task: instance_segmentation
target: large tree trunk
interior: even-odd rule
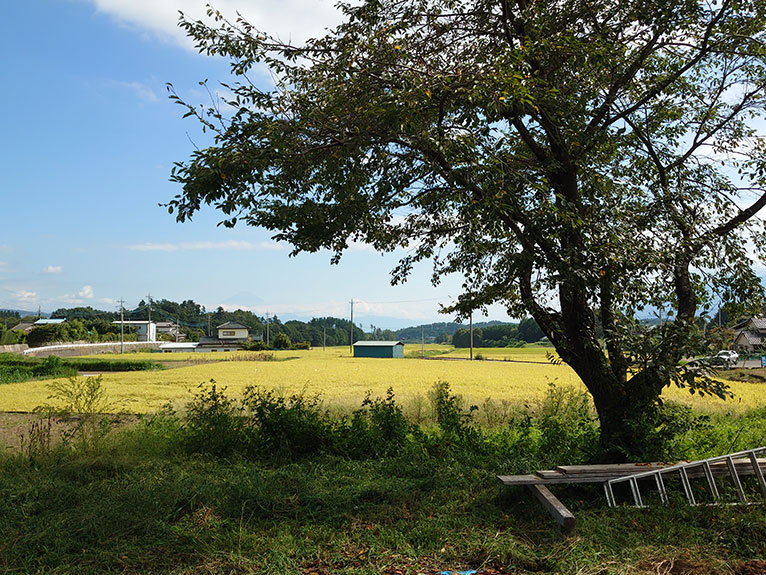
[[[600,424],[600,442],[603,460],[611,462],[635,461],[644,458],[653,448],[648,442],[656,423],[659,394],[651,378],[638,375],[623,384],[610,374],[604,380],[596,382],[584,380],[593,398]]]

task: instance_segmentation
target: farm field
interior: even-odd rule
[[[143,353],[97,356],[106,359],[167,361],[169,366],[180,365],[160,371],[103,374],[103,382],[109,398],[123,409],[135,413],[151,412],[169,402],[177,409],[189,401],[199,385],[213,380],[231,396],[239,396],[247,385],[258,385],[285,394],[320,394],[328,406],[344,409],[358,407],[368,392],[375,396],[384,396],[389,387],[393,388],[397,401],[412,413],[424,408],[428,391],[438,382],[444,381],[469,404],[481,405],[487,398],[508,404],[521,404],[542,398],[551,383],[560,386],[583,386],[576,374],[566,364],[554,365],[545,358],[551,348],[491,348],[474,350],[486,357],[503,361],[462,361],[468,350],[454,350],[448,346],[428,345],[425,353],[456,360],[426,360],[409,358],[402,360],[351,358],[347,347],[300,351],[290,350],[273,352],[273,361],[255,361],[261,354],[253,352],[167,354]],[[666,389],[665,398],[683,402],[703,411],[736,411],[766,404],[766,383],[730,382],[736,397],[725,402],[715,398],[701,398],[675,388]],[[0,389],[0,411],[30,411],[47,401],[49,380],[3,385]],[[420,346],[408,345],[405,351],[408,355],[420,350]]]

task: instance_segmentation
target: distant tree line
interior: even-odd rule
[[[295,320],[282,322],[277,316],[264,317],[247,310],[228,311],[219,306],[212,312],[192,300],[177,302],[165,299],[151,301],[141,300],[136,309],[124,310],[125,321],[148,320],[150,316],[155,322],[168,321],[177,324],[187,341],[197,341],[205,335],[215,335],[216,327],[227,322],[235,322],[247,327],[254,338],[266,340],[268,323],[268,336],[272,347],[291,347],[297,345],[316,347],[349,345],[351,323],[348,319],[329,317],[314,318],[307,322]],[[34,321],[37,317],[21,318],[17,312],[0,312],[0,344],[27,342],[31,346],[70,341],[105,342],[120,341],[119,311],[105,311],[86,307],[60,308],[51,313],[51,319],[67,319],[63,324],[39,326],[27,333],[11,330],[22,320]],[[466,325],[452,322],[440,322],[394,331],[370,325],[366,328],[358,323],[354,324],[354,341],[375,340],[391,341],[395,340],[420,341],[422,334],[428,342],[452,343],[457,347],[469,347],[470,341]],[[475,323],[474,346],[479,347],[507,347],[539,340],[543,335],[533,318],[527,318],[516,325],[494,321]],[[135,330],[125,325],[125,341],[136,340]]]
[[[207,311],[204,306],[191,300],[176,302],[164,299],[150,301],[142,300],[134,310],[124,310],[123,316],[126,321],[149,320],[150,314],[153,322],[169,321],[177,324],[187,341],[199,341],[200,337],[215,334],[216,327],[227,322],[235,322],[247,327],[254,338],[266,340],[268,327],[268,336],[272,347],[292,347],[297,345],[309,347],[349,345],[351,322],[347,319],[331,317],[315,318],[307,322],[292,320],[283,322],[276,316],[264,317],[247,310],[226,311],[220,306],[213,311]],[[65,323],[34,327],[28,334],[11,330],[22,320],[35,321],[36,317],[20,318],[18,313],[8,312],[7,322],[3,323],[4,316],[0,313],[0,338],[5,337],[8,343],[19,343],[23,341],[34,347],[56,342],[80,341],[95,342],[119,341],[120,334],[119,311],[104,311],[88,307],[59,308],[51,314],[51,319],[67,319]],[[370,326],[369,332],[355,322],[353,333],[354,342],[362,340],[395,340],[398,336],[392,331]],[[125,341],[136,340],[135,330],[125,325]]]
[[[508,324],[490,325],[483,327],[476,327],[473,331],[473,347],[518,347],[527,343],[537,342],[545,336],[533,318],[524,318],[519,324]],[[462,326],[452,337],[452,344],[457,348],[470,347],[470,330]]]

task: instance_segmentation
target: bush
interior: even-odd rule
[[[406,444],[411,436],[417,434],[418,428],[408,421],[399,405],[395,402],[393,390],[389,387],[385,399],[378,398],[372,399],[369,393],[364,400],[360,409],[355,411],[348,422],[342,422],[338,430],[337,437],[340,452],[355,458],[375,457],[393,454],[399,452]]]
[[[77,376],[77,369],[64,363],[59,356],[51,355],[32,368],[32,374],[36,377],[72,377]]]
[[[473,412],[477,410],[477,406],[471,406],[468,411],[464,411],[462,398],[451,394],[449,383],[441,381],[435,384],[429,395],[434,411],[436,421],[443,435],[449,436],[453,439],[469,439],[474,437],[477,433],[476,429],[471,425]]]
[[[224,392],[226,388],[219,390],[214,380],[210,379],[210,385],[202,384],[198,386],[199,391],[187,405],[187,409],[184,424],[185,435],[184,444],[188,451],[206,453],[211,455],[224,457],[241,450],[244,443],[244,431],[242,417],[242,407],[235,401],[226,397]]]
[[[277,349],[288,349],[292,346],[291,341],[288,335],[280,332],[276,334],[273,340],[273,347]]]
[[[162,369],[162,364],[156,362],[146,361],[109,360],[94,358],[95,359],[85,358],[78,359],[67,359],[64,364],[73,368],[78,371],[92,371],[115,372],[158,370]]]
[[[242,403],[245,411],[248,447],[250,453],[260,456],[301,457],[325,451],[333,446],[334,432],[333,420],[327,412],[322,409],[319,396],[305,397],[301,395],[279,396],[270,390],[266,390],[250,385],[245,390]]]
[[[102,382],[102,376],[96,377],[71,377],[65,381],[54,381],[46,386],[50,392],[48,399],[54,400],[55,404],[46,404],[36,407],[35,411],[49,417],[54,417],[68,425],[63,434],[64,443],[83,451],[92,451],[100,445],[102,439],[110,432],[117,405],[108,400]]]

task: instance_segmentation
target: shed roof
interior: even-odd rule
[[[238,323],[230,321],[216,327],[218,328],[215,329],[249,329],[248,327]]]
[[[359,341],[353,344],[354,347],[393,347],[397,345],[405,345],[400,341]]]
[[[42,318],[35,321],[33,325],[54,325],[61,324],[67,321],[65,320],[67,319],[48,319]]]

